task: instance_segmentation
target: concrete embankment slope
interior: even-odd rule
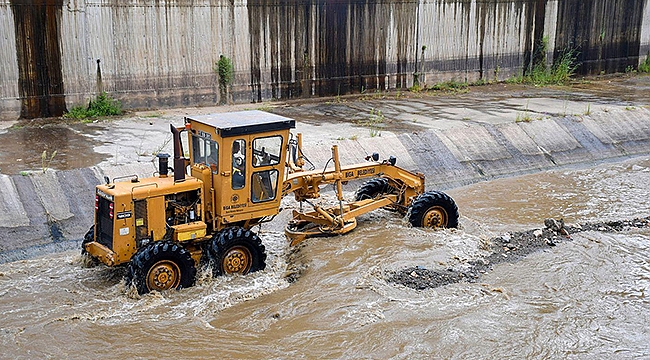
[[[391,155],[397,156],[399,166],[426,173],[428,189],[442,189],[460,186],[496,177],[526,173],[568,165],[590,163],[650,153],[650,109],[643,107],[610,106],[607,110],[579,116],[551,116],[523,121],[475,122],[471,120],[430,124],[418,130],[395,134],[384,131],[381,136],[330,140],[333,134],[346,130],[337,124],[319,125],[319,136],[306,137],[304,152],[317,168],[324,166],[331,155],[330,148],[332,144],[339,144],[342,163],[347,164],[360,162],[367,153],[378,152],[385,158]],[[153,162],[132,162],[119,165],[106,161],[94,167],[59,171],[52,170],[0,176],[0,262],[12,261],[34,255],[78,246],[73,240],[80,240],[92,223],[94,207],[94,187],[105,176],[112,178],[123,175],[151,176],[155,169]],[[118,144],[128,133],[120,124],[120,135],[112,140]],[[312,125],[299,123],[298,130],[307,132]],[[167,121],[159,121],[160,131],[169,126]]]

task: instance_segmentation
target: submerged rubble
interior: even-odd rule
[[[650,216],[643,218],[637,218],[630,220],[622,220],[602,222],[591,222],[572,225],[564,224],[563,220],[548,219],[544,221],[545,228],[506,234],[490,239],[490,255],[480,259],[468,262],[470,268],[462,269],[449,268],[445,269],[428,269],[421,266],[411,267],[396,271],[387,272],[385,279],[389,282],[403,285],[410,288],[421,290],[438,287],[463,281],[476,282],[482,274],[488,271],[496,264],[508,262],[515,262],[529,254],[542,249],[547,249],[563,241],[570,240],[572,234],[585,231],[616,232],[624,231],[633,228],[639,228],[650,227]]]

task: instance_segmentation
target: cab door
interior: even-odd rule
[[[251,161],[249,135],[241,135],[229,138],[224,138],[222,150],[221,163],[221,193],[219,197],[219,212],[226,222],[232,222],[241,220],[241,216],[238,215],[245,213],[250,202],[249,194]]]
[[[276,133],[274,134],[258,134],[251,137],[252,166],[250,178],[250,197],[252,205],[257,209],[270,209],[277,210],[281,197],[281,185],[285,165],[284,161],[286,136]]]

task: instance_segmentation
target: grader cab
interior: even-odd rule
[[[171,127],[174,143],[173,169],[169,167],[167,154],[159,154],[159,176],[142,179],[132,175],[110,181],[96,187],[95,222],[83,239],[82,254],[109,266],[128,265],[127,279],[142,293],[193,286],[197,266],[211,266],[214,275],[246,273],[265,269],[266,250],[260,239],[252,230],[254,226],[270,220],[279,213],[281,199],[292,192],[300,205],[285,231],[292,246],[308,237],[346,234],[355,228],[357,216],[383,207],[407,214],[412,225],[427,227],[457,227],[458,211],[453,199],[441,192],[424,193],[424,175],[398,168],[393,157],[380,162],[378,153],[368,156],[365,163],[343,166],[339,162],[337,145],[332,148],[331,168],[306,170],[300,133],[294,139],[289,130],[296,127],[292,119],[260,111],[237,112],[186,117],[183,128]],[[321,206],[311,201],[320,197],[320,186],[335,184],[337,202],[328,206]],[[342,186],[350,180],[372,178],[360,187],[353,202],[345,202]],[[302,211],[304,203],[312,208],[308,211]],[[186,153],[180,137],[186,138]]]

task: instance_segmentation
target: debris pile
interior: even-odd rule
[[[571,225],[566,225],[563,220],[548,219],[544,221],[545,228],[512,233],[507,233],[498,237],[491,239],[490,255],[480,259],[468,262],[469,267],[461,270],[452,268],[440,269],[427,269],[421,266],[411,267],[396,271],[391,271],[386,274],[387,281],[403,285],[410,288],[421,290],[442,286],[463,281],[476,282],[482,274],[488,271],[496,264],[507,262],[514,262],[538,250],[551,248],[560,242],[570,239],[571,234],[584,231],[618,232],[636,228],[650,227],[650,216],[643,218],[603,222],[595,222]]]

